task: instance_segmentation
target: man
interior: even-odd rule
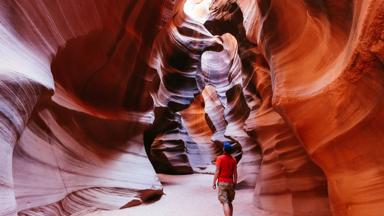
[[[237,162],[234,157],[231,156],[232,146],[230,142],[226,141],[223,144],[224,154],[219,156],[216,161],[216,170],[213,181],[213,189],[216,189],[216,183],[218,187],[218,200],[222,203],[225,216],[232,216],[233,212],[233,207],[232,202],[235,196],[235,192],[234,188],[237,182]]]

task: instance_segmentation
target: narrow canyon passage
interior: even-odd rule
[[[225,151],[225,142],[234,157],[226,157],[233,169],[237,161],[238,189],[234,204],[235,216],[383,216],[384,209],[384,0],[0,0],[0,216],[68,216],[99,215],[220,216],[223,211],[212,188],[212,174],[196,174],[202,171],[213,174],[215,165]],[[160,196],[166,194],[156,201],[148,203],[151,198]]]

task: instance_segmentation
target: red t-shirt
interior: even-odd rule
[[[222,155],[218,157],[216,161],[216,167],[219,171],[218,180],[218,182],[233,183],[233,175],[236,168],[236,161],[232,156],[228,155]]]

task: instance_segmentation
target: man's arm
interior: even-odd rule
[[[216,169],[213,180],[213,185],[212,187],[215,191],[216,187],[216,183],[218,179],[220,168],[220,160],[217,160],[216,163]]]
[[[235,167],[233,177],[233,179],[234,187],[237,183],[237,166],[235,163]]]

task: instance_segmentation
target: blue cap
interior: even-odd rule
[[[232,145],[230,141],[224,141],[223,144],[224,151],[229,152],[233,151],[232,150]]]

